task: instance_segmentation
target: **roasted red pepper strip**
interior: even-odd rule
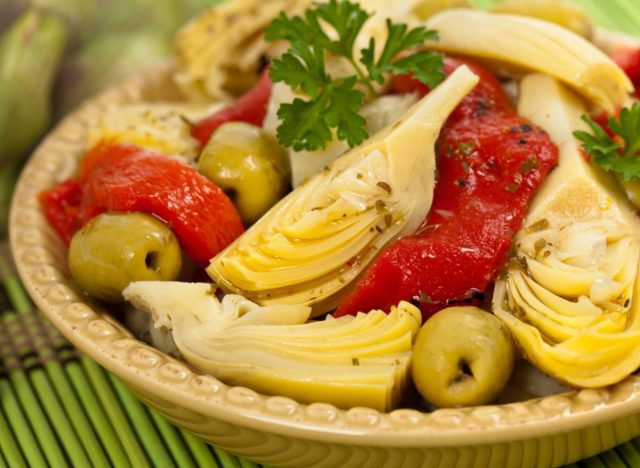
[[[222,190],[191,167],[175,160],[132,145],[122,144],[100,144],[88,152],[82,161],[79,180],[66,182],[51,190],[42,194],[41,199],[46,216],[64,240],[69,241],[74,232],[92,218],[105,211],[137,211],[152,214],[165,221],[173,230],[186,253],[201,266],[206,266],[209,260],[243,232],[242,222],[234,206]],[[58,206],[65,208],[64,214],[56,215]]]
[[[531,196],[552,167],[557,163],[558,151],[545,132],[518,116],[502,90],[498,81],[483,66],[464,60],[480,78],[480,82],[451,115],[440,136],[438,144],[438,176],[432,207],[423,225],[415,234],[402,238],[383,252],[366,272],[354,290],[338,308],[336,316],[377,309],[387,310],[402,300],[411,300],[421,307],[424,319],[448,305],[467,302],[481,298],[496,277],[501,266],[506,259],[513,235],[520,229]],[[446,69],[449,73],[463,62],[448,58]]]
[[[612,59],[623,69],[633,84],[635,89],[635,95],[640,99],[640,48],[624,47],[626,48],[621,48],[614,51],[610,54]]]
[[[240,121],[249,123],[261,127],[267,112],[268,103],[271,95],[272,82],[266,69],[257,84],[243,96],[236,100],[234,104],[217,112],[210,116],[195,124],[191,132],[192,136],[198,140],[203,147],[204,147],[212,135],[222,124],[233,121]]]
[[[64,241],[68,244],[75,233],[81,226],[79,223],[78,215],[82,197],[82,192],[80,184],[77,179],[70,179],[47,191],[43,192],[39,195],[39,200],[44,212],[46,218],[54,229]]]

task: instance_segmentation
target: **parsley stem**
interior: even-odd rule
[[[369,91],[370,97],[377,97],[377,93],[373,86],[369,77],[367,77],[352,56],[346,57],[355,70],[358,78],[358,82],[366,85]]]

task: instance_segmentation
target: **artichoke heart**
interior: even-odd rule
[[[184,93],[193,99],[228,99],[247,90],[256,79],[261,56],[265,53],[267,46],[262,36],[262,32],[281,11],[298,14],[311,4],[311,0],[237,0],[229,2],[224,2],[200,13],[179,30],[175,37],[174,44],[178,65],[174,78]]]
[[[573,88],[610,114],[626,103],[633,88],[631,81],[619,67],[599,49],[582,37],[558,25],[535,18],[470,10],[449,10],[436,15],[427,22],[428,27],[438,31],[441,39],[429,46],[448,53],[468,55],[496,61],[502,66],[509,65],[522,69],[545,73],[557,78]]]
[[[265,57],[274,58],[283,53],[288,46],[285,42],[266,43],[261,33],[283,11],[289,16],[301,15],[316,3],[311,0],[235,0],[222,3],[202,12],[180,29],[176,35],[174,43],[178,65],[174,78],[185,94],[194,99],[200,100],[211,99],[217,100],[228,99],[245,91],[256,81],[257,72]],[[372,37],[384,44],[387,36],[386,19],[406,23],[412,26],[420,21],[414,9],[425,0],[405,0],[401,3],[394,0],[359,0],[360,6],[373,16],[366,22],[356,39],[355,46],[356,51],[366,47]],[[345,65],[353,73],[348,61],[329,56],[327,60],[327,72],[332,76],[343,76]]]
[[[219,110],[221,104],[207,105],[187,105],[168,102],[164,103],[154,103],[134,104],[126,106],[114,106],[107,109],[100,117],[96,125],[90,127],[87,134],[90,148],[103,141],[108,141],[112,143],[129,143],[150,149],[161,154],[175,157],[187,163],[195,162],[200,150],[200,146],[197,140],[191,136],[191,126],[189,122],[197,120],[208,114]]]
[[[133,282],[124,290],[123,295],[135,307],[151,314],[156,328],[171,330],[177,348],[187,361],[229,384],[246,386],[265,394],[283,395],[307,403],[322,401],[344,408],[366,406],[383,411],[393,409],[399,402],[408,382],[413,341],[421,324],[421,314],[415,306],[402,302],[388,314],[378,310],[353,316],[306,323],[310,313],[310,307],[281,305],[262,307],[240,296],[231,294],[219,301],[209,284],[170,282]]]
[[[584,105],[571,91],[554,78],[546,75],[529,75],[521,83],[519,113],[547,131],[560,149],[559,165],[543,184],[532,203],[523,228],[515,238],[516,251],[501,279],[497,282],[493,302],[494,312],[509,328],[527,359],[544,372],[569,385],[580,387],[600,387],[619,382],[640,366],[640,289],[638,274],[640,259],[640,222],[612,178],[584,160],[572,132],[586,127],[579,117],[586,112]]]
[[[460,67],[444,82],[406,112],[397,122],[381,131],[362,145],[350,151],[309,179],[276,205],[245,233],[211,261],[207,272],[225,291],[240,294],[262,305],[283,304],[314,305],[314,315],[334,308],[339,298],[335,295],[352,281],[387,243],[415,230],[424,219],[432,203],[435,172],[435,157],[434,146],[441,126],[460,101],[477,83],[477,77],[466,67]]]

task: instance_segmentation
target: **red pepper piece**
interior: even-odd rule
[[[414,234],[401,239],[386,249],[369,268],[354,290],[339,307],[334,315],[338,316],[376,309],[388,310],[402,300],[410,300],[420,306],[425,320],[435,312],[452,304],[473,302],[480,299],[494,280],[507,256],[513,235],[520,229],[531,196],[552,167],[557,164],[558,151],[545,132],[517,115],[494,76],[482,67],[466,60],[454,62],[456,66],[466,62],[480,77],[480,82],[451,115],[440,136],[438,144],[438,176],[432,207],[422,227]]]
[[[626,47],[625,47],[614,50],[610,55],[612,60],[620,66],[633,83],[635,90],[635,95],[640,99],[640,48]]]
[[[268,103],[271,95],[272,83],[267,69],[263,73],[259,81],[253,88],[240,98],[236,100],[234,104],[217,112],[210,116],[195,124],[191,132],[192,136],[198,140],[203,148],[217,128],[227,122],[238,121],[246,122],[261,127],[267,112]]]
[[[77,179],[70,179],[62,183],[47,191],[43,192],[39,195],[39,201],[43,209],[46,218],[54,229],[64,241],[68,244],[75,233],[81,226],[79,225],[78,214],[82,196],[81,186]]]
[[[68,181],[42,195],[45,214],[58,233],[68,242],[77,229],[102,212],[111,211],[135,211],[149,213],[163,220],[172,228],[185,252],[201,266],[208,266],[208,261],[244,231],[243,224],[233,204],[219,187],[191,167],[171,158],[155,154],[147,150],[129,144],[100,144],[86,154],[81,165],[79,181]],[[55,211],[60,206],[65,208],[64,212]]]

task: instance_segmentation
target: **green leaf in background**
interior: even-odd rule
[[[40,9],[32,9],[23,15],[0,39],[0,143],[0,168],[17,159],[31,147],[48,127],[51,115],[51,91],[52,83],[67,42],[67,27],[56,15]]]
[[[56,4],[60,1],[70,4],[74,2],[90,3],[94,5],[94,14],[89,14],[89,8],[85,8],[84,16],[90,26],[91,34],[83,34],[84,40],[78,47],[70,51],[61,67],[54,94],[55,102],[55,118],[59,119],[72,110],[83,101],[141,69],[163,60],[170,55],[172,35],[185,22],[199,11],[217,4],[221,0],[35,0],[42,3]]]
[[[29,6],[29,0],[0,0],[0,34],[4,32]]]
[[[96,94],[110,85],[119,81],[141,69],[158,62],[170,54],[170,42],[165,35],[144,31],[98,36],[63,62],[60,70],[54,96],[56,120],[60,118],[72,110],[83,101]]]

